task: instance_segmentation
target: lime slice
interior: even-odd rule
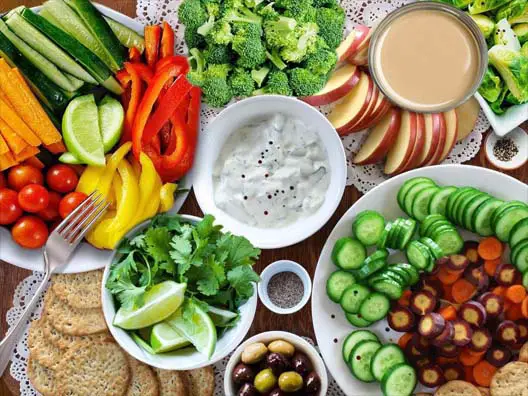
[[[236,318],[238,317],[238,314],[234,312],[210,306],[208,312],[209,315],[215,326],[220,327],[225,327]]]
[[[65,143],[69,151],[76,157],[87,164],[97,166],[105,166],[105,160],[102,141],[99,127],[98,112],[94,97],[92,94],[74,98],[66,108],[62,121],[62,130]]]
[[[210,358],[214,352],[217,339],[216,327],[208,314],[197,305],[193,305],[191,309],[193,310],[192,319],[188,321],[183,315],[183,310],[180,308],[166,320],[166,323],[182,334],[185,338],[189,340],[198,351]]]
[[[140,308],[125,309],[121,307],[116,314],[113,324],[124,329],[138,329],[150,326],[165,319],[177,310],[183,302],[187,284],[183,283],[178,283],[171,281],[165,281],[154,286],[144,294],[144,303]]]
[[[155,354],[154,350],[152,348],[147,342],[143,340],[143,338],[135,332],[131,332],[131,336],[136,343],[147,352],[151,354]]]
[[[165,322],[157,324],[153,326],[150,338],[150,344],[153,349],[156,353],[161,353],[176,350],[185,347],[191,343],[185,338],[176,330]]]
[[[65,152],[59,157],[59,161],[63,163],[70,164],[82,164],[84,163],[75,156],[75,155],[70,152]]]
[[[100,103],[98,107],[99,124],[103,145],[104,153],[106,153],[112,149],[119,140],[122,132],[124,120],[124,111],[122,105],[115,99],[110,96],[105,96]]]

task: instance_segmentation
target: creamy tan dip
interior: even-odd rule
[[[478,45],[469,29],[458,18],[439,10],[412,10],[394,19],[380,36],[376,50],[374,66],[377,70],[379,83],[389,96],[406,107],[420,111],[433,111],[439,108],[457,104],[471,89],[478,77],[480,62]]]

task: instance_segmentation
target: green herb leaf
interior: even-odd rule
[[[230,233],[226,233],[220,237],[220,238],[217,242],[217,246],[220,251],[227,255],[226,262],[226,268],[230,269],[242,265],[252,265],[258,258],[261,252],[260,249],[254,247],[245,237],[239,236],[235,236]]]
[[[171,236],[169,230],[166,228],[149,228],[145,234],[144,242],[146,246],[145,251],[158,263],[167,262],[171,262],[171,257],[169,253],[170,249]]]
[[[246,300],[253,296],[254,288],[252,282],[258,282],[260,278],[254,271],[250,265],[241,265],[231,270],[227,274],[227,278],[230,284],[235,290],[237,294],[237,300],[240,301]]]

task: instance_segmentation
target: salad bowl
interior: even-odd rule
[[[194,347],[189,347],[159,354],[152,354],[136,343],[130,333],[114,325],[113,322],[118,308],[113,295],[105,286],[110,274],[110,268],[115,258],[119,253],[115,249],[106,264],[103,276],[101,293],[103,313],[108,327],[116,342],[128,353],[136,359],[151,366],[167,370],[190,370],[204,367],[213,364],[222,359],[232,352],[245,337],[254,319],[257,303],[257,287],[253,283],[253,295],[244,304],[239,307],[239,319],[237,323],[218,336],[214,352],[210,358],[199,352]],[[125,238],[133,236],[146,229],[152,221],[148,220],[137,226],[128,233]],[[182,220],[191,223],[199,222],[201,218],[189,215],[179,215]]]

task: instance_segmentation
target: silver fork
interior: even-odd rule
[[[91,228],[104,213],[109,204],[104,199],[97,191],[94,191],[56,227],[54,231],[50,234],[44,249],[45,275],[43,280],[18,321],[11,329],[6,336],[0,343],[0,376],[2,376],[10,360],[15,347],[19,341],[25,329],[28,320],[34,309],[41,295],[44,291],[52,274],[59,268],[65,265],[73,252],[83,238]]]

